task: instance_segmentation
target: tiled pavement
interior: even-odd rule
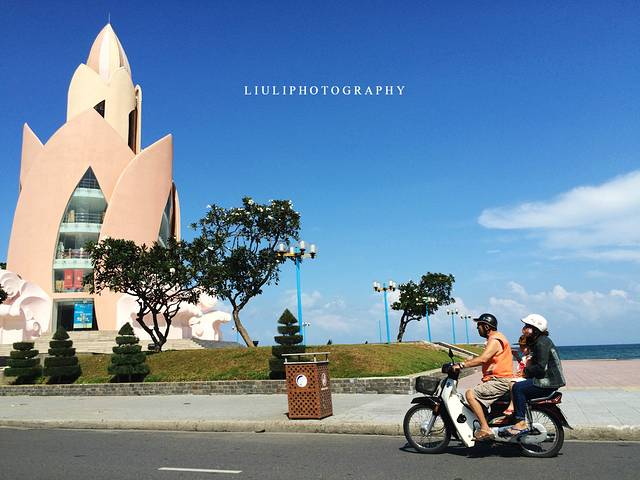
[[[124,428],[170,430],[247,431],[302,431],[309,432],[401,434],[402,420],[410,405],[411,395],[333,394],[334,415],[322,420],[291,421],[286,417],[287,395],[271,395],[174,395],[127,397],[30,397],[26,396],[0,397],[0,426],[80,428]],[[561,407],[574,430],[567,432],[569,438],[587,439],[640,440],[640,360],[624,361],[564,361],[563,365],[568,384],[564,389]],[[461,391],[479,381],[479,375],[475,374],[461,380],[459,387]]]

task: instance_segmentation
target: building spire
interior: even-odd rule
[[[127,57],[121,44],[110,23],[110,12],[109,14],[109,22],[101,31],[96,38],[91,48],[86,64],[100,75],[105,81],[109,81],[111,74],[118,69],[124,67],[131,76],[131,69]]]

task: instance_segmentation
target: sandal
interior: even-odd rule
[[[531,429],[527,428],[519,429],[515,427],[510,427],[510,428],[503,430],[499,432],[500,437],[504,438],[508,438],[521,436],[529,433]]]
[[[494,435],[492,431],[488,431],[478,430],[474,433],[474,439],[477,441],[489,441],[494,439]]]

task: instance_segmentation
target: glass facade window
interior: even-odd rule
[[[135,152],[137,140],[137,108],[130,112],[129,116],[128,139],[128,144],[131,150]]]
[[[88,169],[71,196],[61,222],[55,252],[53,264],[53,271],[54,293],[87,291],[83,285],[82,278],[92,273],[92,264],[86,249],[86,244],[91,241],[97,241],[103,221],[107,203],[92,169]]]
[[[173,215],[174,215],[173,208],[173,189],[171,191],[164,210],[162,216],[159,234],[158,237],[158,241],[161,245],[166,246],[168,242],[169,237],[173,235],[174,220]]]
[[[94,108],[104,119],[105,115],[105,100],[104,100],[95,105]]]

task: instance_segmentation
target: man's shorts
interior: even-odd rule
[[[510,385],[513,380],[511,377],[504,378],[492,377],[487,381],[482,383],[473,388],[473,391],[476,399],[487,408],[496,400],[506,393],[508,393],[510,389]]]

